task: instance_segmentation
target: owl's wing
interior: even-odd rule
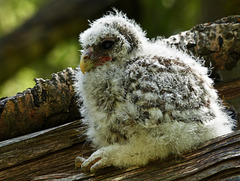
[[[151,58],[141,57],[132,63],[128,64],[126,71],[126,75],[128,78],[126,85],[128,99],[136,106],[139,113],[139,123],[150,128],[156,126],[162,122],[166,122],[175,120],[187,122],[208,120],[212,119],[213,114],[209,108],[210,100],[209,91],[213,91],[213,95],[215,92],[211,87],[211,85],[207,85],[202,78],[194,73],[191,67],[181,62],[177,59],[165,59],[161,57],[155,57]]]

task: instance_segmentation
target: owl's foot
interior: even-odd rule
[[[82,157],[76,157],[75,162],[75,166],[78,167],[82,167],[80,168],[84,171],[88,171],[95,172],[100,169],[103,168],[107,167],[111,165],[109,162],[108,158],[105,154],[103,150],[100,149],[95,152],[87,159],[86,159]]]
[[[81,166],[86,159],[84,157],[78,156],[75,158],[75,168],[81,168]]]

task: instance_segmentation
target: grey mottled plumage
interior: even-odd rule
[[[230,132],[233,125],[232,121],[226,113],[224,113],[216,92],[212,85],[213,83],[207,74],[207,68],[203,67],[196,58],[190,56],[183,52],[164,44],[160,38],[154,41],[148,40],[142,30],[133,20],[129,20],[125,15],[119,12],[116,12],[105,16],[93,22],[90,28],[80,35],[80,40],[83,50],[80,64],[82,71],[77,72],[75,84],[76,93],[83,98],[84,106],[81,111],[85,118],[85,122],[89,127],[87,133],[89,139],[98,150],[92,154],[90,158],[83,163],[82,168],[86,170],[96,171],[97,169],[112,165],[119,167],[126,167],[147,164],[150,160],[163,159],[170,154],[178,155],[194,148],[205,141]]]

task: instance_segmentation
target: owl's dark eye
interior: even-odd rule
[[[112,48],[114,44],[114,41],[110,40],[106,40],[102,42],[101,46],[103,50],[108,50]]]

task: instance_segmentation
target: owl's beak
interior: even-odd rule
[[[82,54],[80,61],[80,67],[83,74],[85,74],[85,72],[87,72],[91,70],[95,65],[94,61],[90,59],[92,58],[91,57],[93,53],[92,54],[92,49],[91,48],[84,50],[84,52]]]
[[[104,65],[107,62],[112,60],[112,57],[110,55],[106,54],[98,55],[99,56],[94,55],[93,50],[93,48],[89,47],[89,48],[84,50],[81,57],[80,62],[80,67],[83,74],[85,75],[85,72],[87,72],[94,68],[98,66]]]

